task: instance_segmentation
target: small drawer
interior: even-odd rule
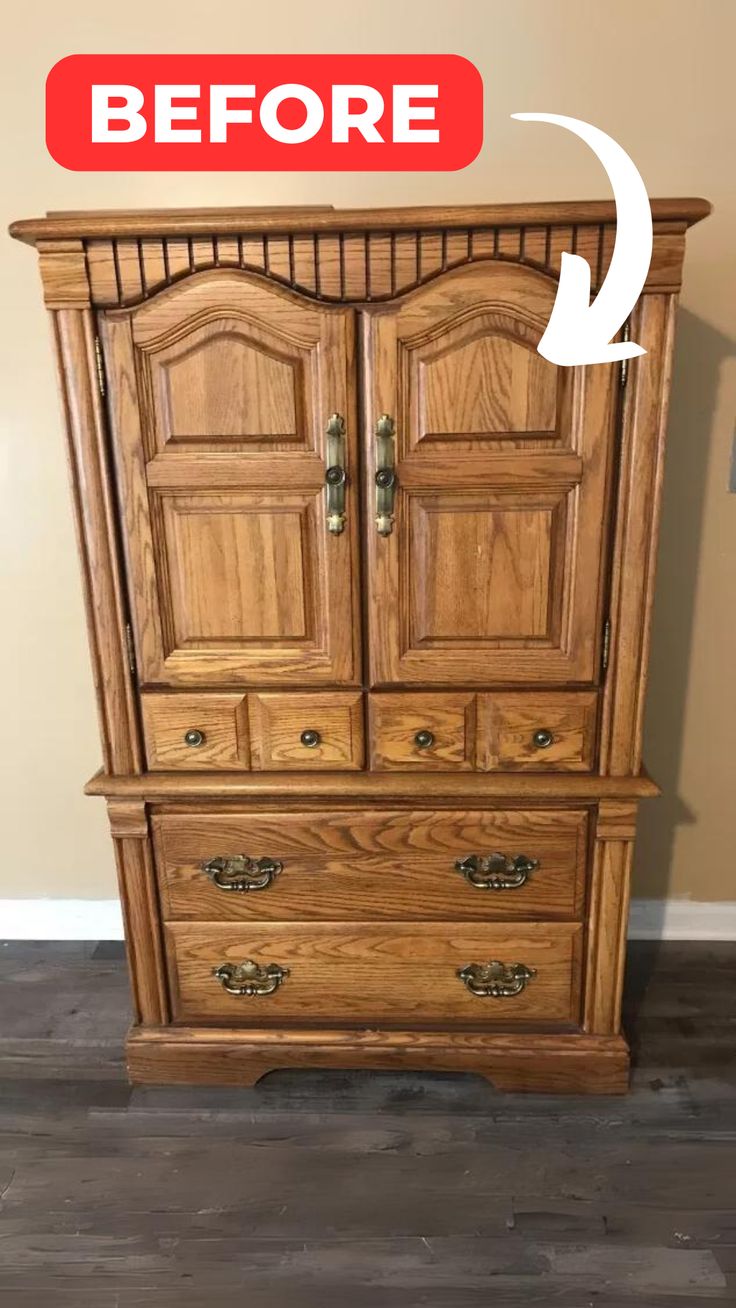
[[[362,768],[364,757],[362,693],[358,692],[336,692],[332,693],[265,693],[248,695],[252,766],[258,770],[354,770]]]
[[[375,693],[369,696],[372,767],[381,770],[472,770],[474,766],[475,708],[476,695],[472,694]]]
[[[566,771],[590,771],[594,765],[596,737],[597,697],[595,692],[508,693],[478,695],[477,752],[478,767],[485,770]]]
[[[335,809],[303,812],[160,812],[152,817],[154,852],[164,919],[210,921],[466,920],[580,919],[583,907],[588,821],[585,810],[411,811]]]
[[[197,770],[246,770],[250,768],[248,719],[245,696],[238,693],[186,694],[172,693],[144,693],[141,697],[142,716],[148,767],[152,770],[178,769]]]
[[[455,1022],[463,1028],[523,1023],[577,1024],[579,1017],[581,926],[567,923],[531,923],[515,927],[492,924],[480,926],[461,923],[424,924],[420,929],[402,924],[283,924],[167,925],[166,933],[174,1019],[180,1022],[205,1022],[252,1026],[346,1022],[383,1026]]]

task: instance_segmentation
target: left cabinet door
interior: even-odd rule
[[[136,308],[103,313],[100,325],[140,682],[172,686],[358,683],[360,676],[360,637],[357,541],[357,462],[353,311],[318,305],[246,273],[222,269],[193,275]],[[329,419],[336,413],[344,420],[344,438],[329,443],[334,464],[336,449],[346,468],[345,515],[339,535],[329,530],[326,480]]]

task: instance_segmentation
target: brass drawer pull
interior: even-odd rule
[[[289,969],[275,963],[259,966],[255,961],[248,959],[239,964],[222,964],[213,970],[213,976],[219,981],[226,992],[238,996],[263,996],[273,994],[289,974]]]
[[[522,992],[529,980],[536,976],[536,970],[520,963],[505,963],[494,960],[484,964],[472,963],[457,971],[457,976],[474,996],[499,998],[514,997]]]
[[[184,741],[187,746],[194,748],[201,746],[205,741],[206,738],[205,733],[198,729],[193,728],[186,731],[184,737]]]
[[[521,888],[528,879],[530,874],[539,867],[539,861],[523,855],[512,857],[499,852],[494,852],[487,856],[473,854],[455,861],[455,867],[467,880],[471,885],[477,888],[496,890],[509,890]]]
[[[535,747],[541,749],[545,749],[552,745],[554,738],[553,734],[548,729],[538,729],[533,733],[532,742]]]
[[[414,742],[417,747],[421,749],[426,749],[431,748],[434,743],[435,738],[433,733],[427,729],[416,731],[414,738]]]
[[[345,499],[347,476],[345,469],[345,421],[340,413],[333,413],[328,421],[326,430],[327,438],[327,465],[325,475],[327,527],[330,534],[338,535],[343,533],[346,520]]]
[[[397,476],[395,471],[394,422],[388,414],[383,414],[376,423],[375,442],[376,527],[379,535],[386,536],[392,534],[394,522],[394,507],[397,482]]]
[[[306,729],[301,733],[300,740],[302,745],[308,748],[314,748],[320,745],[321,741],[321,735],[317,730],[311,729]]]
[[[256,859],[242,854],[229,858],[217,856],[205,862],[201,866],[203,871],[219,890],[245,893],[250,891],[267,889],[282,870],[283,864],[279,861],[266,857]]]

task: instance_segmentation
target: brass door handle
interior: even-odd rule
[[[213,970],[213,976],[219,981],[226,992],[238,996],[265,996],[274,993],[289,974],[289,969],[275,963],[260,966],[253,960],[248,959],[239,964],[222,964]]]
[[[536,976],[536,970],[520,963],[505,963],[494,960],[484,964],[472,963],[457,971],[457,976],[474,996],[500,998],[514,997],[522,992],[529,980]]]
[[[214,857],[201,864],[201,870],[211,879],[214,886],[221,890],[245,893],[250,891],[267,889],[282,870],[283,864],[279,861],[267,857],[253,858],[242,854],[231,857]]]
[[[383,414],[377,421],[375,432],[376,527],[379,535],[388,536],[393,532],[395,495],[398,482],[395,470],[395,444],[394,439],[395,429],[393,419],[387,414]]]
[[[524,855],[514,857],[498,852],[494,852],[487,856],[473,854],[455,861],[455,867],[473,887],[494,890],[508,890],[517,889],[524,885],[532,872],[539,868],[539,860],[531,859]]]
[[[345,422],[341,414],[335,413],[329,418],[326,429],[327,439],[327,464],[325,476],[327,524],[328,531],[336,536],[343,533],[346,520],[345,500],[347,477],[345,466]]]

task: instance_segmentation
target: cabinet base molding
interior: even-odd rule
[[[629,1049],[623,1036],[592,1036],[584,1034],[503,1034],[362,1030],[347,1031],[172,1028],[132,1028],[126,1045],[129,1075],[133,1084],[206,1084],[251,1086],[270,1071],[298,1067],[341,1069],[463,1071],[483,1075],[498,1091],[581,1094],[623,1094],[628,1090]]]

